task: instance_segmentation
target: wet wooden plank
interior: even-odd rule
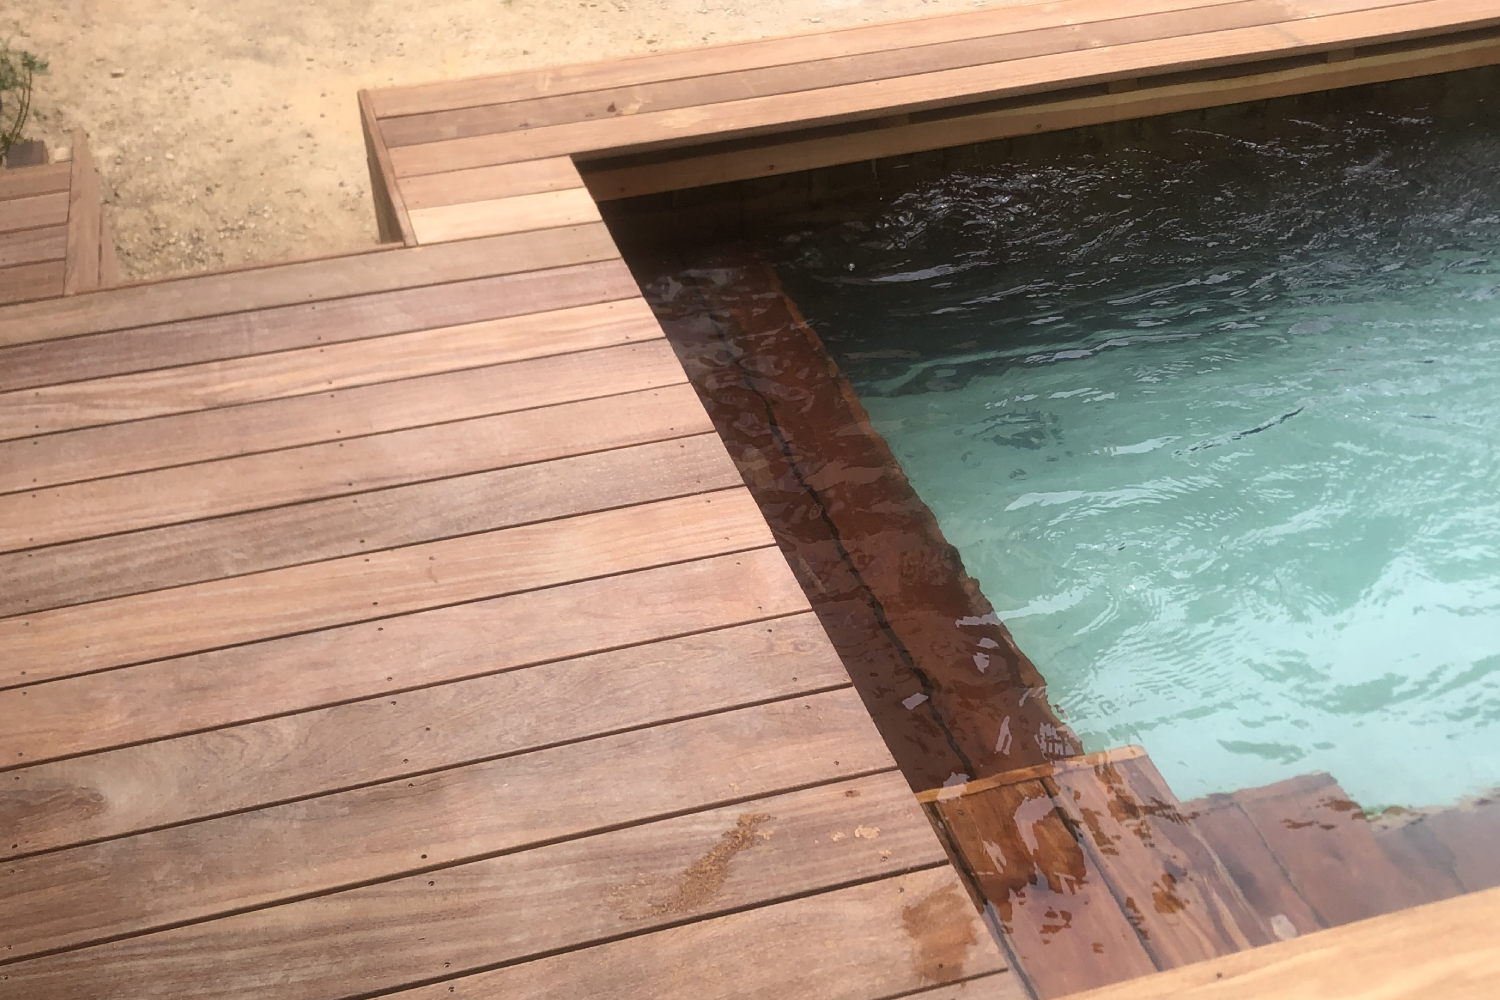
[[[1153,972],[1156,968],[1085,846],[1076,839],[1059,808],[1039,779],[991,787],[966,796],[939,800],[931,805],[975,885],[992,906],[1025,977],[1043,1000]]]
[[[21,390],[0,394],[0,440],[372,384],[661,338],[662,333],[648,306],[639,297],[362,340]]]
[[[0,926],[8,930],[0,948],[14,958],[181,922],[193,921],[466,861],[670,815],[894,769],[855,693],[842,689],[460,767],[251,812],[9,862],[0,871]]]
[[[1427,889],[1392,863],[1377,845],[1364,815],[1330,776],[1316,773],[1256,789],[1237,792],[1233,795],[1305,900],[1329,927],[1394,911],[1428,901]]]
[[[41,263],[26,264],[0,269],[0,304],[22,303],[32,300],[62,295],[65,266],[61,260]]]
[[[899,773],[888,773],[737,804],[151,935],[10,967],[10,986],[36,996],[102,997],[126,993],[165,998],[194,996],[207,980],[220,1000],[263,998],[269,969],[274,969],[278,994],[301,996],[354,996],[453,977],[490,966],[784,899],[944,864],[945,856]],[[329,940],[340,941],[340,962],[327,961]]]
[[[799,622],[783,627],[756,624],[394,694],[381,693],[357,702],[17,770],[6,778],[6,798],[0,805],[10,854],[49,850],[375,783],[752,704],[849,686],[833,648]]]
[[[84,132],[80,129],[74,131],[67,227],[67,249],[64,293],[69,295],[98,288],[100,281],[99,267],[102,214],[102,194]]]
[[[587,190],[580,186],[576,188],[517,195],[497,199],[479,200],[461,204],[411,210],[411,222],[416,239],[423,244],[466,239],[505,233],[514,233],[600,221],[597,205]]]
[[[1494,947],[1494,926],[1500,918],[1500,890],[1492,890],[1360,922],[1078,996],[1077,1000],[1222,1000],[1229,998],[1272,1000],[1313,997],[1341,1000],[1414,1000],[1431,997],[1478,1000],[1491,996],[1500,970],[1500,951]]]
[[[619,256],[605,227],[595,224],[538,234],[524,233],[434,246],[374,252],[287,265],[278,265],[129,286],[104,295],[75,296],[64,302],[25,305],[0,314],[0,347],[232,313],[238,313],[517,272],[613,259]]]
[[[771,544],[771,535],[748,492],[740,488],[316,563],[0,620],[0,645],[7,649],[7,674],[29,683],[462,602]],[[81,650],[78,636],[92,639]]]
[[[8,585],[0,595],[0,617],[61,607],[495,529],[740,485],[740,476],[715,435],[701,436],[602,452],[513,469],[498,470],[304,504],[34,550],[0,555],[0,576]]]
[[[71,168],[69,162],[58,163],[25,168],[11,168],[0,171],[0,201],[67,191],[71,178]]]
[[[67,242],[67,229],[64,225],[0,233],[0,268],[8,268],[23,265],[62,260],[66,254]]]
[[[67,225],[69,197],[66,189],[51,193],[26,196],[0,201],[0,232]]]
[[[1079,837],[1092,847],[1103,875],[1110,882],[1158,968],[1174,968],[1272,941],[1269,929],[1247,903],[1210,847],[1200,838],[1178,808],[1178,802],[1148,757],[1062,771],[1044,780]]]
[[[382,488],[697,434],[713,430],[690,386],[682,385],[421,428],[34,491],[0,496],[0,550],[10,551],[325,498],[356,495]]]
[[[755,622],[753,634],[792,661],[827,641],[803,594],[776,548],[766,548],[612,576],[484,601],[155,662],[121,670],[0,691],[7,725],[0,733],[0,759],[19,764],[100,751],[526,667]],[[38,840],[0,841],[0,856],[46,849]],[[684,643],[709,658],[716,654],[718,640],[706,635]]]
[[[635,297],[640,292],[622,262],[610,261],[494,276],[242,313],[237,313],[74,338],[0,348],[0,392],[299,349],[359,341]]]
[[[1427,813],[1416,825],[1436,848],[1425,856],[1444,865],[1464,892],[1472,892],[1500,886],[1500,803],[1493,798],[1482,798],[1456,807]]]
[[[948,982],[1000,971],[1005,965],[951,869],[939,867],[625,940],[395,994],[403,1000],[538,1000],[560,996],[617,1000],[782,1000],[789,997],[817,997],[826,1000],[868,1000],[917,994]],[[982,986],[955,996],[1015,1000],[1025,995],[1011,976],[991,976]]]
[[[553,356],[292,397],[0,442],[0,492],[13,492],[308,445],[505,413],[675,384],[685,377],[669,345],[659,339],[586,352]]]
[[[398,178],[558,155],[668,148],[708,139],[765,134],[795,122],[802,126],[846,122],[877,115],[904,113],[1166,72],[1176,72],[1279,58],[1357,44],[1366,45],[1500,24],[1500,15],[1488,0],[1419,0],[1405,5],[1170,38],[859,83],[819,91],[816,105],[810,108],[806,95],[793,93],[498,134],[446,140],[392,149],[392,163]]]
[[[1466,891],[1454,871],[1454,857],[1421,822],[1412,822],[1396,827],[1377,826],[1374,831],[1377,843],[1396,865],[1421,883],[1432,900],[1450,898]],[[1493,852],[1495,841],[1491,837],[1486,845],[1486,855]]]
[[[1209,844],[1250,905],[1260,914],[1275,937],[1285,939],[1319,930],[1325,926],[1294,886],[1252,823],[1236,803],[1227,795],[1215,795],[1183,805],[1182,811],[1199,835]]]
[[[582,187],[583,182],[570,157],[563,156],[510,164],[502,164],[409,179],[399,186],[409,210],[427,209],[451,205]]]

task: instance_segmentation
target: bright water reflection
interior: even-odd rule
[[[789,244],[783,275],[991,601],[1051,682],[1050,693],[1093,750],[1141,741],[1182,799],[1326,769],[1364,806],[1439,804],[1500,783],[1500,120],[1482,106],[1462,121],[1367,109],[1181,130],[1170,141],[1104,155],[1067,154],[930,183],[835,230],[807,234]]]

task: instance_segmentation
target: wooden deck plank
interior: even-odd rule
[[[842,689],[513,756],[193,824],[8,862],[0,872],[0,924],[8,933],[0,948],[15,958],[327,892],[663,817],[894,769],[856,694]]]
[[[357,95],[374,205],[376,213],[378,234],[382,243],[399,242],[409,247],[415,245],[404,200],[404,194],[399,185],[392,185],[388,179],[393,176],[388,149],[379,129],[369,91],[361,89]]]
[[[67,189],[50,193],[33,195],[0,201],[0,231],[11,231],[65,225],[67,221],[69,197]]]
[[[65,162],[31,167],[0,170],[0,201],[67,191],[71,180],[71,166]]]
[[[0,643],[8,652],[7,674],[31,683],[322,628],[358,622],[632,570],[763,546],[773,542],[768,528],[743,486],[730,490],[427,543],[0,620]],[[79,648],[79,635],[93,640]]]
[[[581,187],[583,182],[570,157],[563,156],[511,164],[502,164],[410,179],[399,186],[409,211],[454,205],[472,201],[481,201]]]
[[[439,141],[392,150],[392,163],[398,178],[566,154],[585,155],[608,149],[612,154],[648,148],[667,148],[708,139],[766,134],[795,121],[802,126],[852,121],[878,114],[902,113],[1137,77],[1141,74],[1209,68],[1256,60],[1271,60],[1349,44],[1351,38],[1368,44],[1500,24],[1500,15],[1489,0],[1418,0],[1406,4],[1302,20],[1161,39],[846,85],[818,91],[815,103],[802,92],[498,134]]]
[[[1500,886],[1500,810],[1500,803],[1493,798],[1485,798],[1464,805],[1431,813],[1421,820],[1419,826],[1439,845],[1440,851],[1432,852],[1443,860],[1463,891],[1471,892]]]
[[[660,339],[577,353],[551,356],[375,384],[0,442],[0,493],[27,490],[384,433],[672,385],[686,378],[669,344]],[[605,328],[605,336],[620,336],[619,328]]]
[[[37,996],[101,997],[124,994],[169,998],[194,996],[210,980],[218,1000],[261,998],[269,988],[281,996],[349,997],[455,976],[500,964],[818,891],[942,865],[946,859],[899,773],[888,773],[720,808],[74,952],[9,967],[10,987]],[[341,961],[328,961],[329,940],[340,940]],[[871,831],[871,837],[855,838],[855,829]]]
[[[5,232],[0,232],[0,268],[8,268],[23,265],[62,260],[66,254],[67,240],[67,229],[64,225],[51,227]]]
[[[749,98],[802,93],[809,107],[815,107],[822,90],[854,84],[1070,52],[1078,52],[1201,33],[1285,22],[1290,17],[1309,17],[1387,6],[1389,0],[1235,0],[1183,8],[1180,3],[1141,14],[1019,31],[1007,25],[989,34],[976,34],[927,45],[905,45],[880,51],[749,70],[714,71],[698,76],[587,93],[436,112],[384,121],[381,131],[392,148],[466,137],[537,129],[594,119],[600,121],[704,105],[722,105]]]
[[[336,442],[28,492],[0,496],[0,551],[16,550],[326,498],[355,495],[383,488],[708,432],[713,430],[690,385],[682,385]]]
[[[756,634],[791,658],[808,648],[820,648],[826,640],[778,550],[767,548],[602,578],[470,604],[173,659],[102,674],[0,691],[8,723],[1,734],[0,756],[8,765],[100,751],[561,660],[757,622]],[[0,856],[46,850],[39,841],[0,841]],[[714,639],[702,638],[686,644],[713,656]]]
[[[1109,880],[1159,968],[1174,968],[1266,943],[1272,939],[1268,928],[1248,905],[1213,852],[1183,819],[1175,798],[1147,756],[1088,768],[1065,770],[1043,781],[1056,787],[1055,797],[1080,837],[1092,845],[1102,873]]]
[[[401,1000],[548,1000],[781,1000],[795,996],[831,1000],[880,1000],[904,996],[1021,1000],[1027,993],[1010,974],[978,979],[1005,966],[952,870],[940,867],[689,925],[394,994]],[[976,988],[952,993],[934,987],[972,977]]]
[[[661,338],[662,333],[649,307],[638,297],[362,340],[22,390],[0,394],[0,440],[353,387]]]
[[[1183,811],[1195,829],[1209,844],[1251,906],[1265,919],[1273,934],[1280,939],[1311,933],[1326,926],[1299,893],[1248,817],[1228,795],[1221,795],[1183,805]]]
[[[464,279],[452,282],[211,317],[0,348],[0,392],[335,344],[352,342],[635,297],[640,292],[621,261],[606,261]]]
[[[100,249],[102,218],[102,193],[84,132],[80,129],[74,131],[67,227],[67,249],[64,292],[70,294],[97,289],[100,283]]]
[[[782,626],[775,622],[740,627],[395,694],[379,693],[362,701],[20,769],[6,779],[6,798],[0,804],[10,854],[46,851],[299,799],[701,715],[849,686],[849,679],[829,646],[802,621]]]
[[[699,436],[565,458],[548,463],[461,476],[374,492],[62,545],[42,552],[30,551],[0,554],[0,576],[8,585],[0,595],[0,617],[43,610],[481,532],[538,521],[741,485],[740,477],[716,435]]]
[[[1113,896],[1095,861],[1073,834],[1040,779],[986,788],[972,794],[939,800],[931,804],[976,885],[994,911],[1025,976],[1043,1000],[1153,972],[1156,967]]]
[[[26,264],[0,269],[0,306],[62,295],[65,266],[61,260],[41,263]]]
[[[411,210],[410,217],[416,240],[424,244],[452,240],[468,239],[500,233],[513,233],[601,221],[598,207],[588,191],[581,187],[518,195],[495,199],[477,200],[462,204]]]
[[[0,347],[89,334],[348,297],[617,258],[619,254],[604,226],[596,224],[538,233],[511,234],[480,240],[396,250],[379,250],[356,255],[168,280],[111,290],[109,294],[74,296],[66,302],[17,306],[0,313]]]

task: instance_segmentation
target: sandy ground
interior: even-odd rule
[[[51,61],[51,73],[38,81],[30,136],[65,150],[75,127],[85,128],[104,182],[106,200],[126,278],[139,279],[251,262],[299,259],[368,246],[377,240],[355,94],[359,89],[442,79],[970,9],[989,0],[746,0],[743,6],[722,6],[720,0],[434,0],[27,0],[0,5],[0,36]]]

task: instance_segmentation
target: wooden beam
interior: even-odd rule
[[[100,281],[99,267],[102,217],[102,193],[84,132],[80,129],[74,131],[69,197],[67,249],[64,288],[64,294],[70,295],[98,288]]]
[[[418,244],[413,234],[400,186],[389,183],[388,179],[394,176],[390,163],[389,153],[372,105],[370,91],[361,89],[358,93],[362,129],[367,155],[367,164],[379,236],[383,243],[400,242],[409,247]]]

